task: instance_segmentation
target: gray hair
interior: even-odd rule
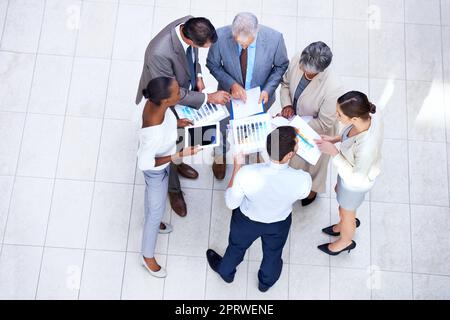
[[[239,35],[256,37],[259,28],[258,21],[257,17],[253,14],[249,12],[243,12],[237,14],[234,19],[232,25],[232,32],[234,36],[239,36]]]
[[[323,42],[319,41],[310,44],[305,48],[301,54],[300,61],[299,65],[302,70],[309,72],[316,73],[323,72],[330,64],[332,60],[333,55],[330,48]]]

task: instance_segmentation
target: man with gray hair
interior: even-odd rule
[[[256,16],[251,13],[244,12],[236,15],[231,25],[217,29],[218,40],[209,50],[206,66],[218,82],[218,90],[223,90],[231,93],[232,97],[236,99],[246,100],[246,90],[257,87],[261,88],[260,102],[264,103],[265,112],[269,109],[275,100],[275,91],[279,85],[289,65],[286,48],[282,34],[275,30],[259,24]],[[222,146],[215,148],[215,159],[213,165],[213,171],[216,178],[220,180],[224,179],[226,167],[225,159],[226,147],[226,126],[228,119],[221,121]]]
[[[332,59],[332,53],[330,49],[324,42],[319,41],[310,44],[301,53],[294,56],[281,84],[280,96],[282,109],[281,115],[288,119],[296,114],[303,117],[308,116],[313,118],[309,121],[309,126],[313,128],[319,135],[334,135],[335,131],[336,117],[336,105],[338,97],[344,93],[338,78],[333,72],[330,66]],[[325,190],[329,156],[322,154],[315,166],[309,164],[298,156],[292,159],[290,165],[298,169],[302,169],[311,174],[313,183],[311,192],[308,198],[302,200],[302,205],[305,206],[311,203],[316,199],[317,193],[323,193]]]

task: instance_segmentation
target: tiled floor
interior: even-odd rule
[[[450,220],[449,197],[450,145],[450,0],[176,0],[0,0],[0,299],[31,299],[288,299],[450,299]],[[224,206],[223,193],[225,182],[215,181],[209,166],[211,160],[206,153],[194,159],[201,176],[198,181],[183,181],[189,213],[184,220],[168,210],[166,217],[176,228],[170,236],[160,236],[157,247],[158,259],[169,271],[164,281],[149,276],[138,262],[143,215],[143,178],[136,168],[137,132],[141,110],[133,104],[145,48],[152,36],[171,20],[189,13],[210,17],[216,27],[230,23],[236,11],[254,11],[262,22],[283,32],[291,56],[313,40],[323,40],[333,48],[335,66],[347,88],[363,90],[386,114],[383,173],[359,212],[362,225],[355,236],[359,247],[349,255],[345,254],[330,259],[315,248],[329,239],[319,231],[337,220],[337,207],[333,191],[336,175],[331,169],[326,193],[305,210],[296,204],[291,234],[284,255],[284,270],[278,283],[264,295],[258,291],[256,274],[261,256],[260,242],[255,243],[240,266],[234,284],[224,284],[207,266],[204,253],[209,246],[223,253],[226,245],[230,213]],[[214,88],[215,82],[204,68],[207,86]],[[203,63],[207,52],[201,49]]]

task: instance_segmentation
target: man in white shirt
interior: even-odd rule
[[[293,203],[308,196],[312,183],[310,175],[302,170],[295,170],[288,165],[291,158],[295,155],[298,148],[298,141],[297,134],[294,128],[289,126],[283,126],[274,130],[267,138],[267,150],[271,160],[268,164],[257,164],[241,167],[242,157],[235,157],[233,174],[225,194],[225,200],[227,207],[233,210],[230,226],[229,243],[223,258],[213,250],[209,249],[206,254],[210,267],[220,275],[224,281],[229,283],[233,281],[237,267],[242,261],[246,251],[257,238],[261,237],[262,242],[263,258],[258,275],[260,291],[265,292],[278,280],[281,274],[283,262],[281,258],[283,249],[290,231],[292,207]]]

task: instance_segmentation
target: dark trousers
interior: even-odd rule
[[[181,192],[181,188],[180,181],[177,169],[177,165],[172,162],[171,161],[170,166],[169,181],[168,188],[168,192],[175,193],[179,193]]]
[[[263,223],[252,221],[241,212],[240,207],[233,211],[230,227],[229,244],[219,266],[218,272],[226,281],[233,281],[236,272],[236,268],[243,260],[246,251],[257,238],[261,237],[262,243],[263,257],[258,274],[259,281],[262,287],[268,288],[274,285],[279,278],[281,274],[283,263],[282,258],[282,252],[288,236],[292,220],[291,215],[285,220],[273,223]]]

